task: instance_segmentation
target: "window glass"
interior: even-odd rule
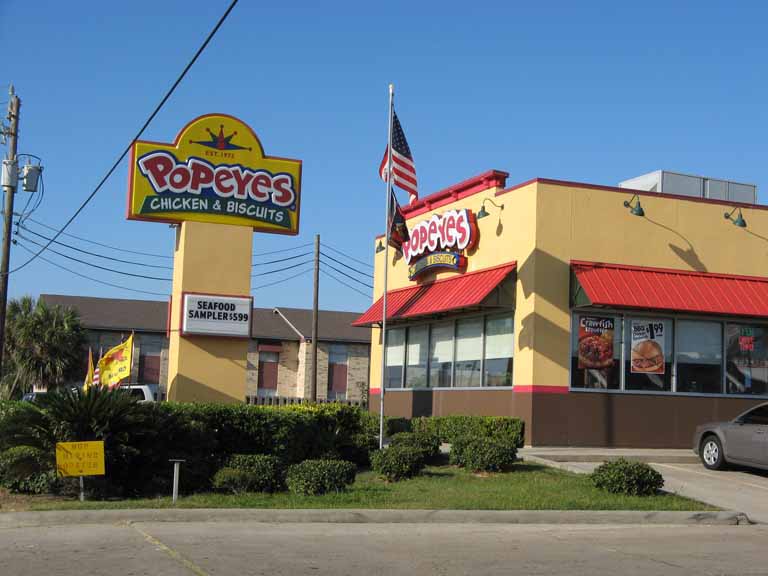
[[[768,337],[765,327],[758,325],[736,324],[727,324],[726,329],[726,392],[730,394],[756,394],[763,395],[768,393]]]
[[[764,425],[768,425],[768,406],[764,405],[756,408],[744,415],[741,420],[746,424]]]
[[[342,364],[346,365],[348,361],[348,355],[347,346],[335,344],[330,346],[329,351],[329,358],[328,360],[329,364]]]
[[[401,388],[403,385],[403,369],[405,357],[405,328],[392,329],[387,331],[386,388]]]
[[[474,318],[470,319],[457,321],[456,330],[456,363],[454,381],[454,387],[481,387],[481,370],[483,343],[483,318]]]
[[[423,388],[427,386],[427,361],[428,337],[429,333],[428,326],[424,325],[410,328],[408,328],[406,352],[406,387],[411,388]]]
[[[342,400],[346,399],[348,372],[348,354],[346,345],[331,345],[329,349],[328,370],[328,378],[326,394],[327,399],[332,400]]]
[[[666,391],[671,391],[672,355],[673,348],[672,329],[672,320],[657,318],[628,318],[625,324],[625,390]]]
[[[452,322],[447,324],[433,325],[431,329],[430,348],[429,387],[450,387],[453,367],[453,336],[454,326]]]
[[[613,316],[584,315],[578,314],[574,316],[574,324],[572,332],[571,382],[572,388],[601,389],[615,390],[620,388],[621,340],[622,318]]]
[[[489,318],[486,321],[485,358],[485,386],[511,386],[513,373],[513,357],[514,343],[513,316],[505,316]]]
[[[681,392],[692,392],[716,394],[722,392],[722,325],[716,322],[689,321],[681,320],[676,323],[677,337],[677,380],[676,391]]]

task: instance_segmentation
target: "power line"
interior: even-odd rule
[[[304,264],[313,262],[313,260],[308,260],[289,266],[278,269],[267,271],[252,275],[251,278],[254,278],[284,271],[296,268]]]
[[[251,291],[253,291],[264,288],[276,285],[296,278],[306,274],[312,271],[312,268],[309,268],[302,271],[279,280],[257,286],[252,288]]]
[[[309,242],[295,247],[277,250],[265,252],[258,253],[254,253],[252,256],[256,257],[265,256],[292,251],[307,247],[313,244]]]
[[[45,245],[27,261],[7,273],[10,274],[20,270],[25,267],[49,248],[53,241],[57,239],[85,208],[106,182],[131,149],[133,145],[143,133],[162,108],[210,42],[239,0],[233,0],[187,65],[139,130],[95,188],[67,221],[55,234],[52,240]]]
[[[323,245],[333,251],[351,260],[370,268],[373,269],[374,267],[373,265],[357,259],[341,251],[326,243],[323,244]]]
[[[127,276],[151,280],[164,281],[170,282],[171,278],[156,277],[133,273],[117,270],[102,266],[83,260],[74,257],[57,251],[52,248],[48,248],[49,251],[62,257],[88,266],[102,270]],[[16,235],[26,241],[41,247],[44,245],[24,236],[19,233]]]
[[[322,255],[343,266],[353,271],[370,279],[373,279],[373,275],[369,273],[363,272],[351,266],[350,266],[343,262],[325,253],[321,252]]]
[[[159,269],[172,270],[173,268],[169,266],[157,265],[150,264],[117,258],[81,249],[77,247],[58,241],[53,241],[55,244],[92,256],[120,263],[139,266]],[[32,230],[20,222],[19,226],[24,230],[45,240],[51,240],[51,238],[38,233]]]
[[[139,251],[114,246],[79,236],[69,233],[64,232],[60,235],[69,237],[80,241],[97,245],[102,247],[127,253],[158,258],[169,259],[173,259],[173,256],[164,255]],[[24,219],[25,224],[27,221],[32,222],[39,226],[46,228],[53,231],[58,230],[56,228],[34,219],[35,218],[28,217]]]
[[[43,256],[39,256],[39,259],[57,268],[61,269],[74,275],[88,280],[100,284],[132,292],[168,297],[168,294],[131,288],[108,282],[85,275],[50,260]],[[32,255],[35,252],[17,241],[14,241],[15,244]]]
[[[334,270],[338,273],[368,288],[373,289],[373,286],[362,281],[352,276],[330,264],[321,260],[322,263]]]
[[[354,291],[366,297],[366,298],[370,298],[371,294],[367,294],[360,290],[352,286],[341,280],[329,272],[328,272],[321,268],[320,272],[328,276],[333,279],[337,282]]]
[[[295,259],[303,256],[307,256],[311,254],[310,252],[305,252],[300,254],[270,261],[264,262],[253,263],[252,266],[260,266],[273,264],[287,261]]]

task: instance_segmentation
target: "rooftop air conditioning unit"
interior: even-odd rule
[[[677,173],[662,170],[659,170],[620,182],[619,187],[624,188],[675,195],[721,200],[753,204],[757,204],[757,186],[750,184],[739,183],[725,180]]]

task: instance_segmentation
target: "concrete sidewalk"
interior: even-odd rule
[[[518,456],[524,459],[534,457],[556,462],[600,462],[622,458],[634,461],[679,464],[697,464],[699,460],[695,453],[690,449],[644,449],[616,448],[548,447],[528,447],[518,450]]]

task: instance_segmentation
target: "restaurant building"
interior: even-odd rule
[[[87,332],[87,343],[96,358],[134,333],[133,365],[129,384],[149,385],[159,401],[167,396],[169,371],[168,302],[43,294],[40,298],[48,304],[75,308]],[[269,404],[310,398],[311,334],[312,310],[289,308],[254,308],[247,358],[246,402]],[[317,396],[318,400],[334,400],[364,403],[368,393],[370,330],[352,327],[351,323],[358,313],[320,310],[318,322],[318,363]]]
[[[696,424],[730,418],[768,398],[768,207],[756,204],[755,186],[659,171],[611,187],[539,178],[509,187],[505,172],[490,171],[404,206],[410,240],[386,259],[381,236],[375,240],[374,304],[354,324],[372,327],[370,409],[378,410],[381,377],[381,331],[384,267],[388,267],[388,306],[385,414],[396,416],[467,414],[516,416],[526,420],[526,444],[562,446],[689,447]]]

